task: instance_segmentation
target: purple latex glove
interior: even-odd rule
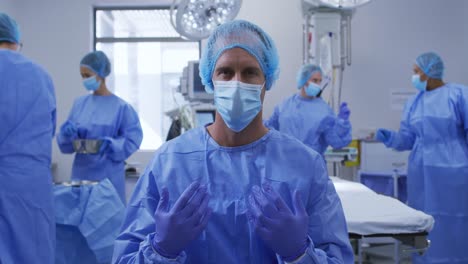
[[[390,140],[392,131],[385,129],[378,129],[375,136],[375,139],[386,144]]]
[[[155,220],[155,234],[152,243],[154,249],[161,255],[167,258],[176,258],[185,248],[189,243],[198,237],[205,228],[211,215],[211,210],[208,206],[208,202],[210,198],[207,191],[207,187],[196,182],[194,182],[184,191],[171,209],[169,207],[169,191],[165,188],[162,189],[160,200],[154,216]]]
[[[110,150],[110,146],[112,142],[111,139],[107,138],[102,138],[104,139],[100,139],[102,140],[101,145],[99,150],[99,154],[104,154]]]
[[[76,125],[72,122],[71,121],[67,121],[61,126],[60,131],[60,133],[64,135],[63,136],[70,138],[72,137],[76,137],[77,135],[77,129]]]
[[[87,137],[87,130],[85,128],[79,127],[77,129],[77,134],[78,138],[82,139],[86,139]]]
[[[268,185],[263,185],[263,191],[257,186],[252,187],[252,193],[249,197],[249,219],[254,225],[256,232],[272,250],[282,257],[284,261],[293,261],[300,257],[306,250],[309,245],[308,236],[308,227],[309,217],[300,198],[300,194],[296,191],[293,198],[294,210],[294,214],[276,191]]]
[[[350,109],[348,107],[346,102],[342,102],[344,103],[341,103],[339,112],[338,117],[341,119],[345,120],[349,120],[350,113]]]

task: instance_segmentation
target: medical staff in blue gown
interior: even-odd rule
[[[323,155],[328,146],[335,148],[340,148],[348,146],[352,140],[351,129],[351,124],[349,120],[350,110],[345,102],[341,103],[338,117],[330,107],[320,96],[322,88],[322,81],[323,73],[319,66],[311,64],[307,64],[302,66],[298,73],[297,80],[297,87],[299,92],[289,97],[280,104],[276,106],[272,115],[265,123],[267,127],[272,128],[296,138],[319,153]]]
[[[28,263],[38,263],[51,264],[54,260],[55,238],[55,226],[53,204],[51,167],[51,158],[52,138],[55,132],[56,112],[56,106],[54,89],[52,81],[48,73],[40,66],[30,60],[17,51],[20,47],[20,32],[17,24],[10,16],[0,12],[0,163],[0,263],[5,264]]]
[[[262,104],[265,92],[271,88],[278,75],[279,58],[273,41],[261,28],[247,21],[237,20],[220,25],[209,38],[200,62],[200,75],[207,91],[214,94],[214,100],[217,111],[214,123],[203,127],[191,130],[164,144],[156,153],[154,158],[138,182],[129,204],[122,230],[115,243],[113,263],[282,263],[294,261],[298,263],[353,263],[353,254],[349,243],[346,224],[341,203],[327,174],[323,160],[320,155],[297,140],[274,130],[268,130],[262,123]]]
[[[433,52],[420,55],[416,60],[412,82],[414,87],[420,92],[408,101],[404,110],[400,127],[398,132],[385,129],[379,129],[376,134],[376,139],[382,142],[388,147],[401,151],[411,150],[408,163],[408,201],[410,206],[423,211],[435,217],[435,225],[429,236],[432,244],[424,257],[414,257],[414,263],[468,263],[468,249],[466,239],[468,231],[468,88],[461,85],[443,82],[444,64],[440,57]]]
[[[123,202],[125,203],[125,181],[124,162],[130,155],[139,149],[142,139],[142,131],[138,116],[134,109],[126,102],[108,90],[105,79],[111,73],[111,65],[106,55],[101,50],[86,54],[80,64],[80,72],[83,79],[83,85],[90,93],[75,100],[67,121],[61,127],[57,139],[60,150],[64,153],[74,153],[73,140],[78,139],[95,139],[103,141],[98,154],[86,154],[76,153],[72,169],[72,180],[84,180],[99,181],[107,178],[112,182]]]

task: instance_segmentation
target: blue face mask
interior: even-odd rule
[[[93,76],[88,78],[87,78],[83,80],[83,84],[88,91],[95,91],[100,87],[101,81],[98,81],[95,74],[94,76]]]
[[[314,96],[314,97],[318,95],[321,90],[320,86],[312,82],[305,88],[305,91],[308,96]]]
[[[427,85],[427,81],[421,82],[420,77],[420,75],[416,74],[412,76],[412,83],[415,88],[420,91],[426,91]]]
[[[257,85],[244,83],[237,81],[214,81],[214,102],[217,110],[228,127],[235,132],[239,132],[246,128],[260,111],[262,106],[261,99],[261,93],[263,85]]]

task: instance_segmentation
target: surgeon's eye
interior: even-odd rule
[[[218,79],[229,80],[233,75],[233,71],[231,69],[222,67],[217,69],[216,68],[215,75],[217,78]]]
[[[255,69],[248,69],[244,72],[249,76],[258,76],[260,75],[260,71],[259,71]]]
[[[317,78],[313,78],[312,81],[312,82],[316,84],[320,84],[322,80]]]

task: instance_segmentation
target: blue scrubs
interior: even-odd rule
[[[311,99],[305,98],[298,94],[295,94],[288,98],[280,104],[276,106],[272,115],[265,123],[266,126],[287,134],[296,138],[322,155],[328,146],[335,148],[342,148],[348,146],[351,142],[352,138],[351,131],[351,123],[347,120],[339,119],[327,103],[321,98],[317,98]]]
[[[51,167],[51,150],[52,138],[55,132],[56,110],[54,87],[51,79],[45,70],[17,52],[0,49],[0,118],[1,122],[0,129],[0,263],[8,264],[15,263],[54,263],[55,227],[53,204]]]
[[[125,203],[125,180],[124,161],[133,153],[139,149],[142,139],[142,131],[137,113],[134,110],[129,104],[115,95],[103,96],[91,95],[87,95],[78,98],[74,103],[67,121],[74,122],[78,129],[78,137],[86,139],[101,139],[106,138],[111,140],[110,149],[102,154],[75,154],[72,170],[72,180],[84,180],[99,181],[108,178],[112,182],[124,203]],[[75,138],[70,138],[58,133],[57,140],[60,150],[64,153],[73,153],[74,151],[72,143]]]
[[[309,236],[312,242],[299,263],[353,263],[353,253],[349,242],[346,224],[341,203],[326,172],[325,165],[321,156],[295,139],[273,130],[254,142],[240,147],[224,147],[217,144],[204,128],[198,128],[189,131],[181,136],[166,143],[157,151],[153,160],[139,180],[129,204],[121,233],[115,243],[113,263],[239,263],[282,263],[274,252],[266,246],[248,222],[246,214],[247,210],[247,198],[252,186],[268,182],[283,198],[289,207],[293,209],[291,196],[294,190],[299,190],[302,195],[303,201],[310,217]],[[199,181],[203,184],[207,184],[211,199],[209,205],[214,210],[206,228],[198,238],[190,244],[175,262],[164,258],[154,251],[150,242],[154,235],[155,224],[153,216],[159,200],[162,188],[168,187],[171,206],[179,198],[182,193],[194,181]]]
[[[432,244],[424,257],[414,257],[414,263],[468,263],[468,253],[466,243],[466,234],[468,234],[468,142],[467,138],[468,130],[468,88],[457,84],[448,84],[433,91],[421,92],[407,102],[403,115],[399,132],[392,132],[389,142],[385,142],[386,146],[399,150],[412,150],[408,163],[408,201],[410,206],[423,211],[435,217],[435,225],[429,236]]]

